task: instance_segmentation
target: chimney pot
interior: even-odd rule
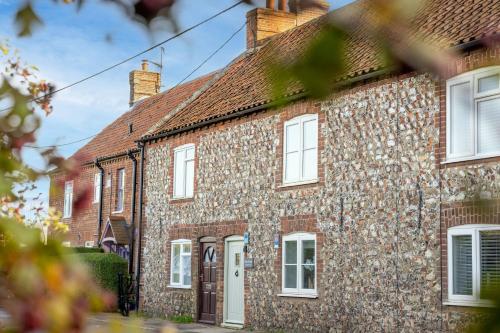
[[[266,0],[266,8],[273,9],[275,8],[275,0]]]
[[[279,10],[286,11],[286,0],[279,0],[278,7]]]
[[[142,62],[141,67],[143,71],[148,71],[148,60],[142,60]]]

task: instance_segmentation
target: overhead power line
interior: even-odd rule
[[[212,58],[226,46],[241,30],[245,27],[246,23],[241,26],[231,35],[215,50],[208,56],[197,66],[190,72],[181,80],[177,84],[168,90],[175,88],[183,83],[192,75],[201,68]],[[61,144],[43,146],[25,145],[25,147],[37,149],[45,149],[65,146],[81,142],[92,138],[98,135],[100,133],[96,133],[96,134],[77,140]],[[138,116],[140,114],[134,116]],[[139,111],[142,112],[143,110]]]
[[[236,3],[220,11],[190,27],[160,42],[142,51],[123,60],[105,68],[95,73],[85,77],[68,85],[64,86],[42,96],[29,100],[28,103],[34,102],[51,96],[57,93],[70,88],[93,78],[111,70],[140,56],[183,35],[188,32],[202,25],[227,12],[244,2],[244,0],[241,0]],[[0,110],[0,112],[10,111],[14,106],[11,106]]]
[[[92,138],[96,136],[98,134],[96,134],[74,141],[61,144],[45,146],[40,146],[24,145],[24,147],[39,149],[48,148],[58,147],[65,146],[81,142]]]

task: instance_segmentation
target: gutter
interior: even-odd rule
[[[100,163],[101,161],[97,158],[94,163],[97,168],[99,169],[100,173],[100,180],[99,201],[98,211],[97,236],[97,242],[99,249],[101,246],[101,239],[102,223],[103,201],[104,170],[101,164]]]
[[[140,152],[140,150],[138,149],[130,149],[127,151],[123,152],[112,155],[101,157],[100,158],[98,157],[99,162],[103,162],[117,158],[121,157],[125,157],[129,155],[129,153],[131,153],[135,154]],[[95,164],[95,162],[93,161],[88,161],[83,163],[80,165],[85,166]]]
[[[138,237],[137,256],[136,271],[135,269],[136,279],[136,312],[140,311],[139,310],[140,288],[141,261],[142,241],[142,227],[143,205],[143,199],[144,177],[144,164],[145,156],[146,144],[141,141],[138,145],[140,152],[140,166],[139,195],[138,218]]]
[[[129,246],[130,251],[129,258],[129,275],[133,274],[133,265],[135,237],[135,217],[136,195],[136,179],[137,161],[132,150],[128,150],[127,155],[131,159],[133,163],[132,168],[132,187],[131,210],[130,222],[131,230],[131,234]]]

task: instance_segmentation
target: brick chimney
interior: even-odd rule
[[[247,20],[247,48],[261,45],[266,39],[272,36],[283,32],[300,25],[327,13],[329,8],[328,2],[324,0],[309,0],[310,3],[314,2],[314,5],[307,8],[300,8],[300,0],[288,0],[288,6],[286,0],[266,0],[266,8],[256,8],[248,12],[246,16]]]
[[[130,99],[129,104],[131,106],[138,101],[145,98],[152,96],[160,92],[161,78],[160,73],[148,71],[148,64],[147,60],[142,60],[141,70],[135,70],[131,71],[129,75],[130,89]]]

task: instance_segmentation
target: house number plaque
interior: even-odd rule
[[[246,269],[253,268],[254,266],[254,259],[252,258],[245,258],[244,261],[244,268]]]

